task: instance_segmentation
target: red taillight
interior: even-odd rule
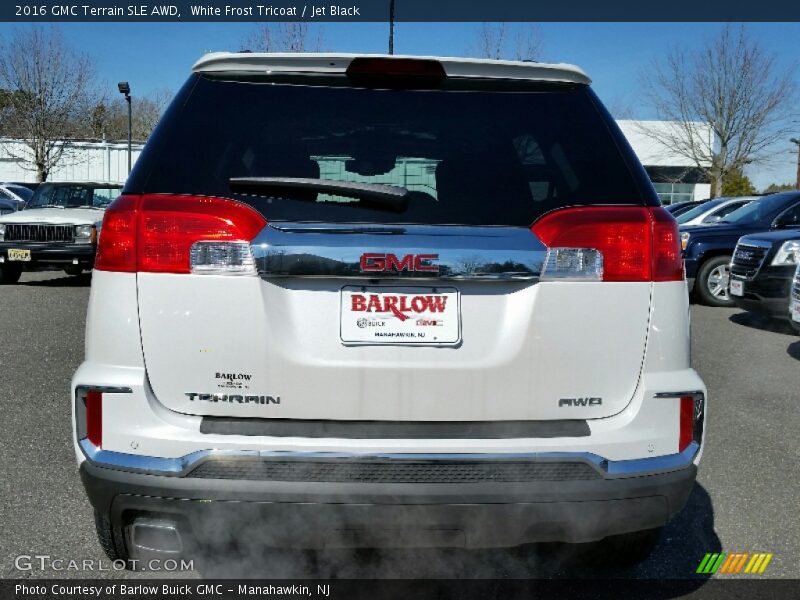
[[[695,432],[695,425],[694,421],[695,417],[695,400],[694,396],[684,396],[680,398],[679,437],[678,449],[681,453],[694,440]]]
[[[100,232],[96,259],[95,264],[95,269],[107,271],[126,272],[136,272],[136,224],[139,196],[122,195],[115,199],[106,210]]]
[[[246,205],[231,200],[207,197],[156,195],[122,196],[107,209],[101,232],[95,269],[106,271],[184,273],[190,273],[190,252],[193,244],[200,241],[219,242],[251,241],[267,222],[258,212]]]
[[[681,253],[680,236],[677,221],[668,211],[661,207],[654,207],[649,210],[652,221],[652,266],[653,270],[652,277],[653,281],[679,281],[684,279],[684,269]]]
[[[85,399],[86,437],[93,445],[99,448],[102,447],[102,392],[94,390],[90,390],[86,392]]]
[[[544,216],[532,226],[533,233],[549,248],[591,248],[601,251],[603,258],[603,281],[671,281],[684,279],[677,223],[662,207],[610,207],[594,206],[562,209]]]

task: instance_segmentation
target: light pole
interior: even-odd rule
[[[130,86],[128,82],[118,82],[118,88],[119,92],[124,95],[128,108],[128,172],[130,175],[132,164],[132,114],[130,90]]]
[[[797,166],[796,175],[796,186],[795,184],[796,189],[800,189],[800,139],[796,138],[791,138],[790,141],[795,144],[798,148]]]
[[[394,53],[394,30],[395,8],[395,0],[389,0],[389,49],[388,54],[393,55]]]

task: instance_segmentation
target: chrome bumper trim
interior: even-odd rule
[[[376,460],[443,461],[472,460],[508,461],[530,460],[539,462],[582,461],[592,465],[603,477],[608,479],[656,474],[688,468],[699,449],[699,445],[693,441],[683,452],[649,458],[611,461],[592,453],[578,452],[500,453],[385,453],[370,454],[327,452],[265,451],[251,450],[206,450],[198,451],[176,458],[169,458],[135,455],[100,449],[84,438],[78,442],[87,459],[94,465],[105,468],[155,475],[182,477],[207,460],[218,459],[261,459],[302,460],[337,459],[368,461]]]

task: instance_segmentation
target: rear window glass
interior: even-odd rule
[[[487,225],[528,225],[543,213],[562,206],[593,204],[644,204],[643,191],[586,87],[529,92],[397,90],[374,90],[343,87],[315,87],[199,79],[190,96],[168,113],[140,159],[127,187],[132,192],[200,194],[236,198],[254,206],[272,221],[373,222]],[[293,177],[402,186],[410,191],[408,206],[400,212],[378,208],[356,199],[324,193],[263,192],[263,196],[232,194],[228,180],[239,177]]]

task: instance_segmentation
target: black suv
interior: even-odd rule
[[[754,201],[728,215],[715,225],[681,227],[681,241],[689,289],[695,293],[703,303],[713,306],[734,306],[728,292],[729,266],[739,238],[746,235],[765,231],[800,227],[800,192],[793,191],[770,195]]]
[[[738,243],[730,267],[729,296],[735,305],[745,310],[766,313],[771,316],[783,319],[789,319],[789,304],[792,282],[800,253],[800,227],[790,229],[765,232],[743,236]]]

